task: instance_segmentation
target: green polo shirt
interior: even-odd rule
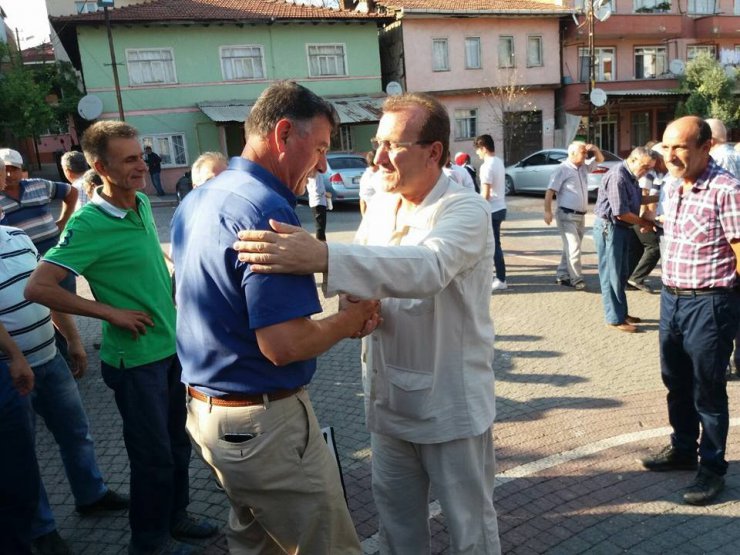
[[[86,278],[97,301],[119,308],[144,311],[153,319],[154,327],[148,327],[145,334],[133,340],[131,332],[103,322],[100,358],[108,364],[117,367],[134,367],[158,361],[176,353],[175,334],[175,308],[173,303],[171,281],[164,259],[148,198],[142,193],[136,193],[138,211],[121,209],[104,200],[96,191],[91,201],[73,214],[66,226],[58,244],[46,253],[44,260],[58,265]]]

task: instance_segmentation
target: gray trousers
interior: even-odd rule
[[[585,216],[572,213],[567,213],[558,209],[555,215],[556,223],[562,239],[563,248],[560,262],[558,266],[556,275],[558,279],[569,279],[573,285],[583,281],[581,258],[581,247],[585,229]]]
[[[381,555],[428,555],[430,551],[429,504],[430,485],[438,497],[448,527],[450,544],[448,553],[452,555],[499,555],[501,551],[493,499],[495,463],[491,429],[480,435],[434,444],[418,444],[375,433],[371,434],[373,494],[378,512]]]

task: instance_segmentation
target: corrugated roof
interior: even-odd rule
[[[642,96],[676,96],[685,95],[689,93],[674,89],[638,89],[612,90],[604,89],[608,97],[615,96],[633,96],[637,97]],[[587,95],[587,92],[583,92],[582,95]]]
[[[153,1],[110,9],[109,15],[112,22],[141,22],[154,23],[180,21],[196,21],[299,20],[346,20],[357,19],[361,20],[374,19],[380,17],[375,13],[368,14],[357,11],[298,5],[284,0],[151,0]],[[104,20],[104,12],[100,10],[93,13],[54,17],[49,18],[53,22],[98,22]]]
[[[376,97],[363,95],[354,95],[350,96],[324,97],[333,104],[340,118],[340,123],[358,123],[379,121],[382,114],[382,106],[385,96]],[[231,100],[229,101],[211,101],[201,102],[197,104],[201,111],[214,122],[244,122],[256,100]]]
[[[567,14],[573,11],[570,7],[556,4],[554,1],[540,0],[413,0],[377,0],[377,4],[391,10],[407,13],[448,13],[452,14],[479,13],[528,13],[537,14],[558,13]]]

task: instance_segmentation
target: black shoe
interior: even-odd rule
[[[572,284],[569,278],[558,278],[560,277],[556,278],[556,285],[567,286],[569,287],[573,285]]]
[[[633,280],[628,280],[627,285],[632,288],[638,290],[651,294],[653,294],[654,290],[647,283],[643,282],[637,282]]]
[[[717,497],[724,488],[725,482],[724,477],[713,472],[701,466],[693,484],[689,486],[683,496],[685,502],[692,505],[704,505],[709,503]]]
[[[655,455],[642,459],[642,465],[647,469],[653,471],[691,470],[696,470],[697,466],[697,459],[696,454],[693,455],[680,453],[671,446],[667,446]]]
[[[184,512],[175,521],[171,526],[170,532],[173,538],[180,540],[187,539],[203,539],[211,537],[217,534],[219,528],[215,525],[207,520],[198,520]]]
[[[32,540],[32,552],[37,555],[73,555],[71,550],[65,541],[59,534],[56,529],[50,532]]]
[[[121,495],[109,489],[100,499],[92,503],[85,505],[76,505],[76,512],[82,515],[88,515],[99,512],[106,511],[117,511],[129,508],[129,499],[127,496]]]

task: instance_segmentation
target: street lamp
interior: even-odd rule
[[[588,115],[588,119],[587,140],[589,144],[594,144],[594,107],[601,106],[605,103],[605,96],[602,90],[595,88],[596,74],[595,37],[594,33],[595,19],[604,22],[611,16],[610,0],[586,0],[590,3],[587,11],[588,39],[589,72],[588,85],[588,102],[589,106]],[[599,93],[595,95],[595,91]]]

